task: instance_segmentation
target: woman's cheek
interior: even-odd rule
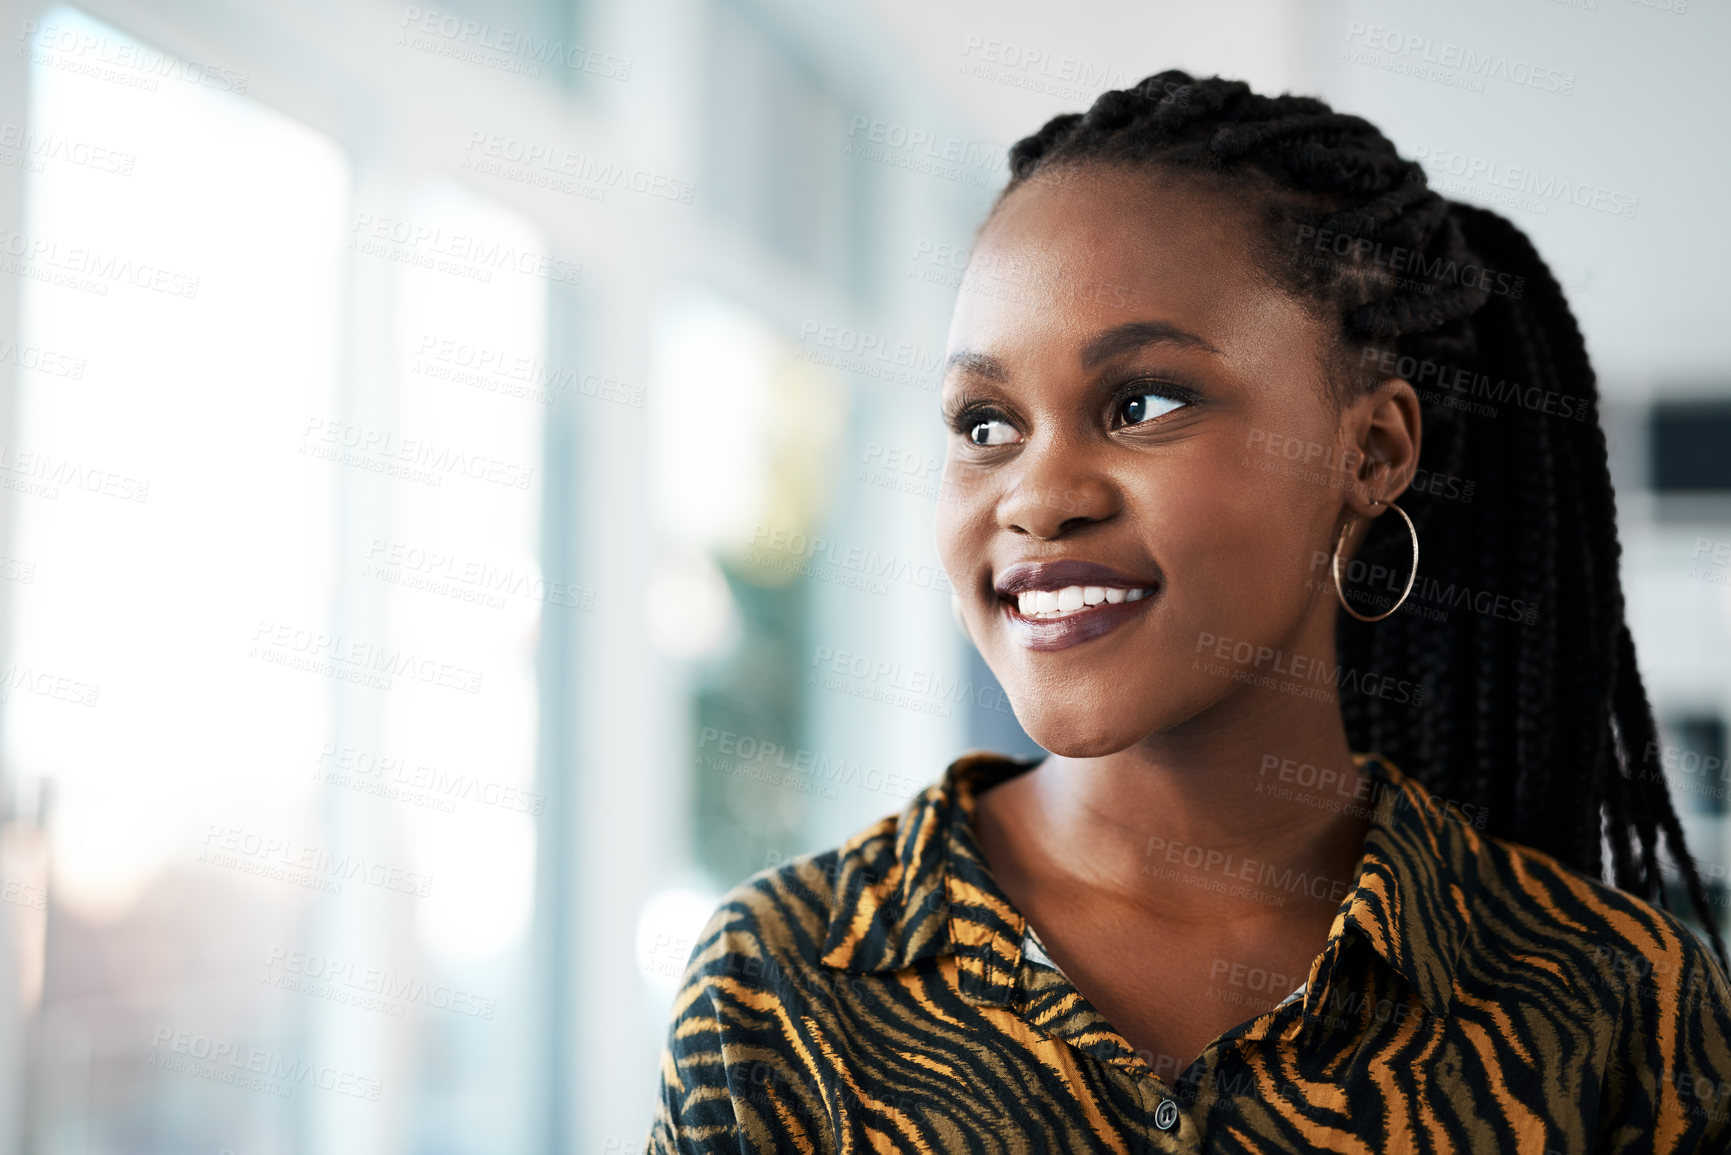
[[[979,479],[970,478],[952,463],[947,466],[940,480],[939,502],[934,521],[934,531],[939,560],[959,592],[965,592],[990,543],[991,520],[990,497]]]
[[[965,562],[968,554],[967,546],[962,540],[964,523],[952,501],[951,491],[945,490],[934,520],[934,533],[939,561],[958,592],[962,592],[970,579]]]
[[[1168,570],[1173,608],[1191,633],[1243,633],[1267,611],[1283,605],[1292,583],[1280,541],[1287,531],[1241,509],[1215,509],[1204,522],[1186,525],[1181,543],[1175,541]]]

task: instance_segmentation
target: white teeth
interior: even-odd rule
[[[1150,594],[1150,589],[1127,589],[1116,587],[1069,586],[1058,590],[1023,591],[1017,595],[1017,608],[1024,617],[1052,617],[1061,616],[1104,603],[1113,604],[1138,601]]]

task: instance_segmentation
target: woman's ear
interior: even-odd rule
[[[1342,418],[1359,458],[1353,485],[1346,492],[1346,504],[1351,513],[1366,518],[1378,516],[1388,503],[1396,501],[1408,487],[1417,471],[1422,439],[1422,421],[1419,401],[1411,385],[1404,378],[1392,377],[1350,403]]]

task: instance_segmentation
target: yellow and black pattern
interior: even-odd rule
[[[1481,834],[1381,757],[1357,755],[1376,799],[1361,869],[1300,992],[1218,1037],[1184,1073],[1162,1080],[1050,961],[986,869],[971,829],[976,794],[1032,764],[974,753],[949,766],[942,781],[840,847],[760,873],[729,892],[703,932],[678,992],[648,1149],[654,1152],[1446,1152],[1731,1151],[1731,989],[1703,943],[1676,918],[1533,850]]]

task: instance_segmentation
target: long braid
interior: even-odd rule
[[[1306,97],[1257,95],[1243,83],[1168,71],[1099,97],[1086,113],[1058,116],[1011,148],[1009,193],[1021,185],[1094,164],[1142,169],[1249,193],[1265,210],[1257,257],[1291,292],[1339,319],[1340,361],[1331,384],[1340,400],[1387,377],[1388,358],[1419,369],[1425,470],[1473,489],[1410,488],[1401,499],[1427,546],[1421,580],[1449,594],[1504,596],[1524,609],[1518,622],[1453,606],[1441,622],[1406,612],[1368,626],[1342,614],[1337,637],[1343,670],[1412,673],[1425,698],[1416,714],[1374,695],[1342,692],[1342,710],[1354,747],[1382,751],[1441,796],[1487,808],[1489,832],[1535,847],[1584,872],[1600,876],[1608,843],[1614,884],[1649,901],[1666,902],[1660,853],[1671,858],[1721,966],[1727,964],[1716,921],[1663,779],[1643,764],[1657,733],[1625,619],[1614,503],[1594,376],[1581,333],[1558,284],[1521,230],[1493,212],[1449,201],[1371,123]],[[1370,536],[1360,557],[1401,572],[1407,537],[1393,533]],[[1488,413],[1457,404],[1444,380],[1490,383],[1500,403]],[[1299,242],[1320,236],[1348,239],[1326,251]]]

